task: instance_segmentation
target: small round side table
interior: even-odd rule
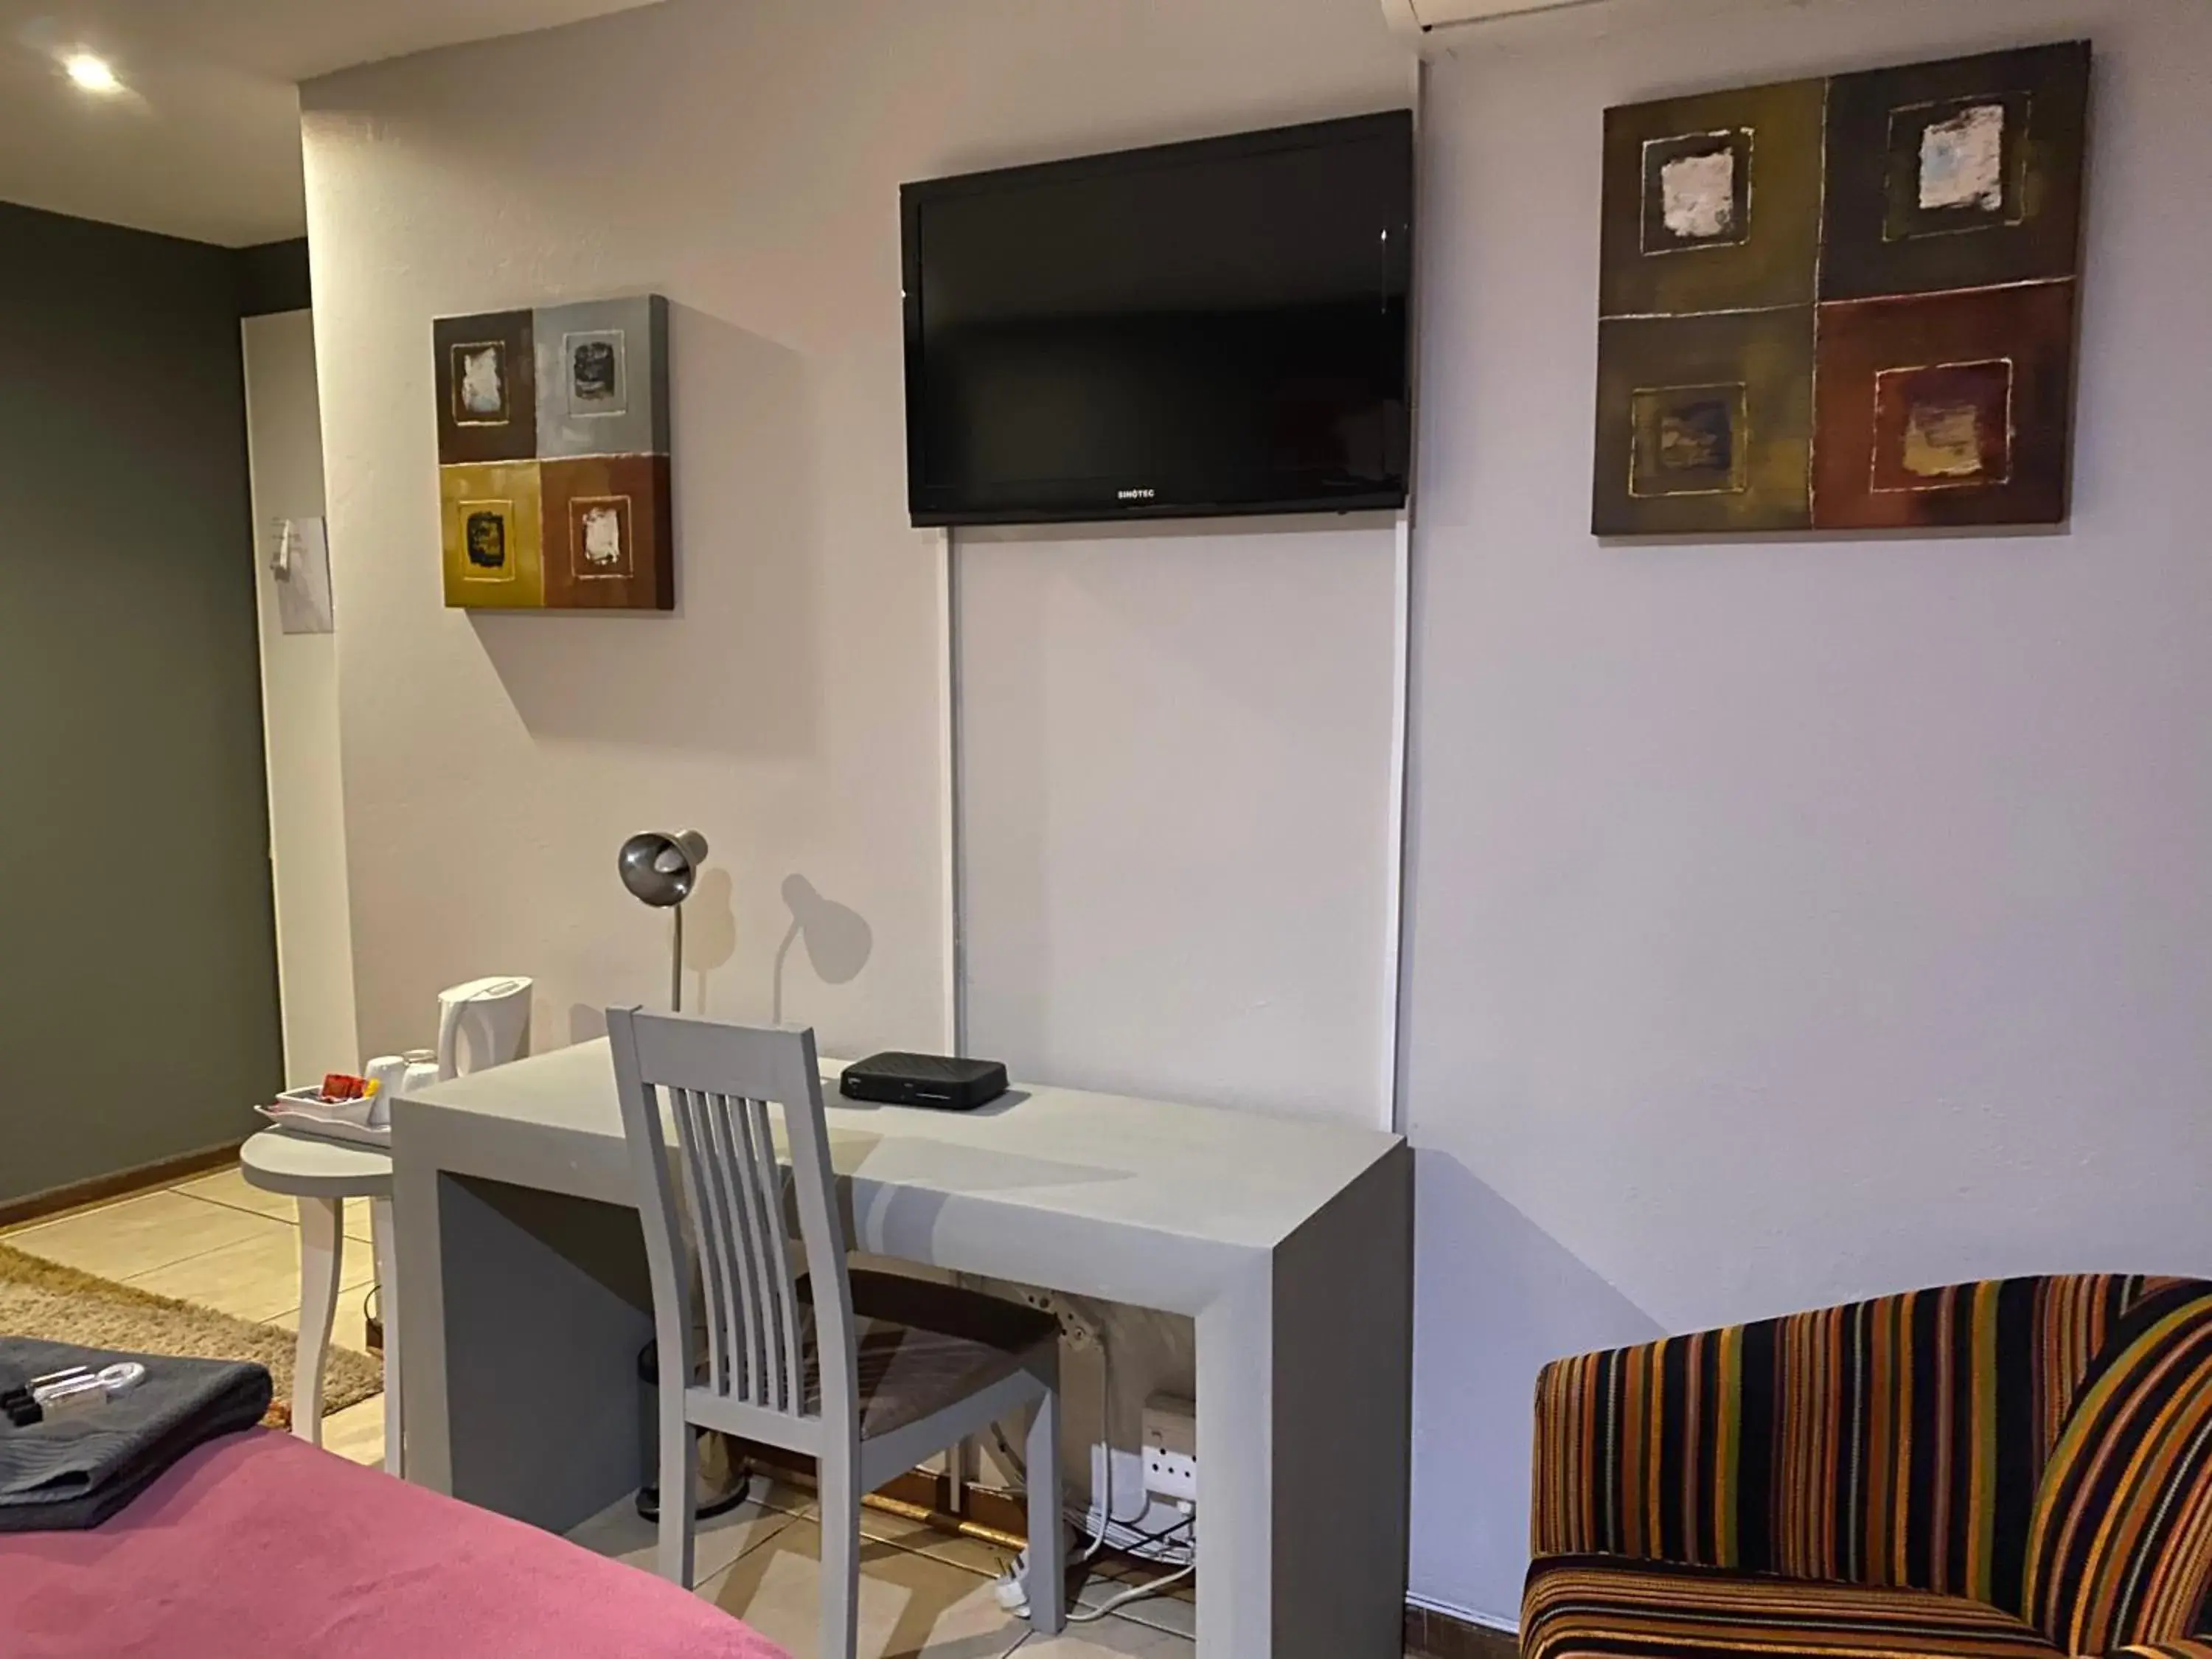
[[[320,1445],[325,1362],[334,1321],[345,1240],[342,1201],[349,1197],[370,1200],[372,1243],[384,1319],[385,1469],[396,1475],[404,1472],[398,1328],[392,1206],[392,1163],[383,1152],[271,1128],[252,1135],[240,1150],[243,1179],[256,1188],[292,1196],[297,1201],[301,1239],[301,1306],[291,1405],[294,1434]]]

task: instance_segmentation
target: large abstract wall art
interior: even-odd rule
[[[2067,518],[2091,48],[2080,42],[1615,108],[1607,114],[1594,532],[1607,536],[2057,524]]]
[[[656,295],[441,319],[434,323],[445,603],[457,608],[670,611],[675,605],[665,301]]]

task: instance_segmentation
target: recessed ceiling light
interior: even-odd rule
[[[71,81],[81,88],[95,93],[111,93],[120,89],[121,84],[111,65],[102,58],[88,53],[76,53],[65,59],[64,68]]]

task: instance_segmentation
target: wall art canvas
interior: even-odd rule
[[[675,599],[665,300],[656,295],[437,319],[434,325],[445,599],[449,607],[531,610],[672,610]]]
[[[2057,524],[2068,516],[2091,47],[2077,42],[1615,108],[1607,112],[1594,532],[1607,536]]]

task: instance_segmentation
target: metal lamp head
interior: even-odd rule
[[[671,1009],[681,1012],[684,945],[684,905],[696,884],[698,870],[709,851],[704,836],[696,830],[673,836],[664,832],[641,832],[625,841],[618,854],[618,872],[628,891],[648,906],[674,909],[674,927],[671,968]]]
[[[642,832],[625,841],[618,855],[618,872],[627,890],[644,903],[659,908],[681,905],[690,896],[708,849],[704,836],[695,830],[674,836],[663,832]]]

